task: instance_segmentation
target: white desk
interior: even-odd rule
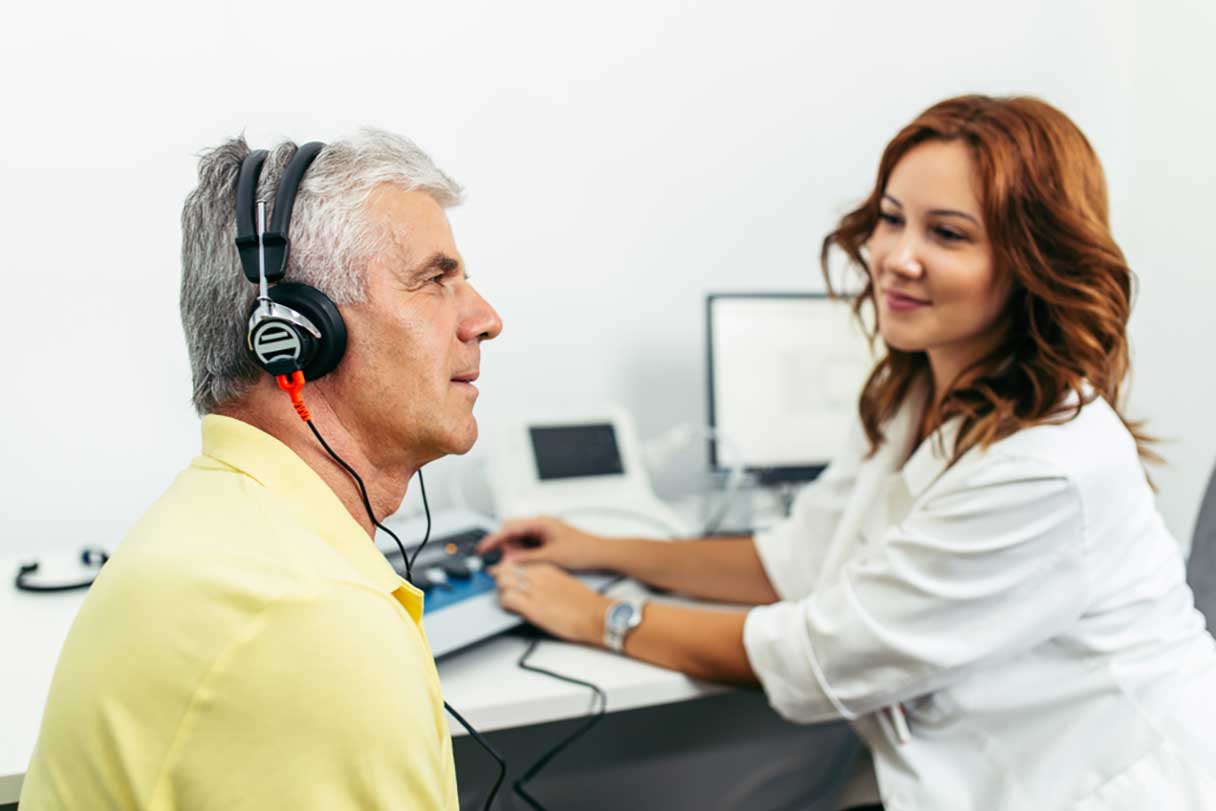
[[[70,592],[63,594],[31,594],[16,591],[12,583],[20,560],[13,558],[0,559],[0,805],[17,802],[21,785],[37,736],[51,680],[63,641],[84,597],[84,592]]]
[[[0,559],[0,777],[0,805],[16,802],[38,733],[51,679],[62,644],[86,593],[32,594],[15,591],[11,582],[18,560]],[[446,699],[478,730],[487,732],[586,715],[590,706],[589,690],[516,667],[527,642],[519,637],[506,636],[493,639],[441,660],[438,668]],[[724,688],[692,680],[683,675],[606,652],[555,641],[542,641],[531,661],[541,667],[595,682],[606,691],[609,712],[675,702],[721,692]],[[452,718],[448,720],[454,736],[465,732]],[[609,592],[641,588],[624,582]]]
[[[490,731],[587,715],[592,698],[589,689],[521,669],[516,665],[528,642],[520,637],[506,634],[440,660],[438,668],[446,700],[479,731]],[[692,679],[682,674],[602,650],[551,640],[542,641],[529,661],[534,665],[595,683],[605,691],[610,712],[687,700],[725,691],[726,687]],[[613,595],[642,591],[638,585],[626,582],[607,590]],[[454,736],[465,734],[459,724],[449,717],[449,726]]]

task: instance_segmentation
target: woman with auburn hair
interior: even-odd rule
[[[1110,233],[1104,172],[1084,135],[1064,114],[1038,99],[965,96],[936,103],[896,135],[883,153],[874,190],[823,242],[824,274],[832,248],[840,248],[866,276],[857,309],[871,307],[886,351],[861,391],[858,427],[847,449],[798,497],[791,518],[756,537],[676,543],[594,537],[548,517],[511,522],[483,543],[506,554],[496,573],[502,604],[559,637],[608,647],[701,678],[762,686],[776,711],[796,723],[848,718],[872,756],[859,763],[846,802],[882,803],[886,809],[1216,809],[1216,647],[1186,585],[1181,552],[1158,513],[1142,461],[1152,458],[1144,433],[1121,412],[1121,388],[1128,373],[1127,325],[1133,276]],[[621,606],[587,589],[560,569],[614,569],[653,586],[696,597],[755,606],[739,613],[659,604]]]

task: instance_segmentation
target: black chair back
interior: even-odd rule
[[[1187,569],[1187,580],[1194,594],[1196,606],[1206,617],[1208,630],[1216,635],[1216,472],[1208,483],[1196,524]]]

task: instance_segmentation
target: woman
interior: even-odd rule
[[[1066,116],[1038,99],[967,96],[935,104],[899,133],[883,153],[874,192],[825,239],[822,260],[837,246],[867,275],[857,307],[873,306],[887,352],[861,391],[859,425],[851,444],[797,501],[790,520],[755,537],[682,543],[599,539],[549,518],[512,522],[484,543],[506,553],[496,575],[503,605],[562,638],[602,645],[609,604],[560,569],[614,569],[655,587],[703,598],[757,606],[744,613],[650,604],[636,628],[618,628],[626,654],[705,679],[762,685],[776,711],[797,723],[849,718],[870,752],[885,809],[1185,809],[1216,808],[1216,645],[1192,603],[1178,546],[1160,519],[1144,469],[1146,438],[1118,409],[1129,360],[1126,336],[1133,277],[1109,231],[1104,173],[1086,138]]]

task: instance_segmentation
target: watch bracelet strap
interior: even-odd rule
[[[644,598],[630,598],[615,601],[609,608],[606,618],[604,633],[604,643],[609,649],[619,653],[623,652],[625,641],[629,634],[640,625],[646,601]],[[632,606],[638,621],[628,627],[619,630],[606,620],[611,616],[613,610],[617,604],[626,604]]]

